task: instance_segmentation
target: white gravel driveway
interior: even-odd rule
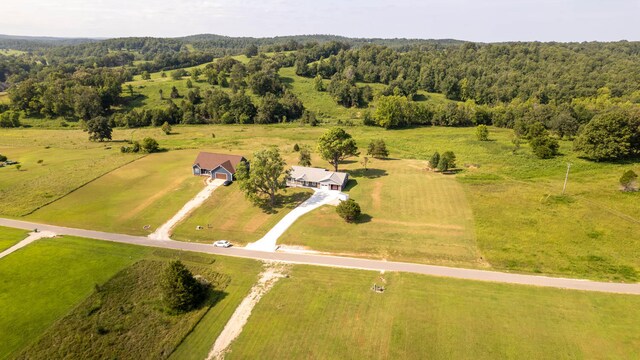
[[[266,235],[256,242],[250,243],[246,247],[246,249],[274,252],[277,248],[277,239],[301,216],[323,205],[334,203],[338,202],[339,197],[341,193],[337,191],[315,190],[314,194],[309,198],[289,213],[269,231]]]

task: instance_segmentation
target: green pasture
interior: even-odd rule
[[[0,252],[1,252],[13,246],[28,236],[28,231],[17,229],[4,227],[0,227]]]
[[[183,345],[187,343],[191,354],[197,354],[203,358],[237,306],[246,295],[256,279],[261,267],[259,262],[244,259],[215,257],[210,255],[141,247],[65,236],[52,239],[40,240],[0,260],[0,331],[3,335],[3,340],[0,344],[0,358],[12,358],[21,353],[25,358],[50,358],[52,348],[43,345],[52,340],[58,346],[66,346],[69,353],[76,353],[88,349],[92,355],[104,350],[102,341],[78,342],[80,338],[72,334],[87,326],[81,337],[97,336],[97,326],[101,326],[113,335],[128,326],[141,326],[130,322],[120,307],[113,305],[113,301],[128,301],[147,294],[140,294],[139,290],[149,286],[156,286],[154,282],[143,278],[133,281],[125,280],[123,286],[110,286],[122,282],[122,277],[134,273],[145,277],[154,271],[136,271],[131,265],[142,259],[157,260],[165,262],[169,259],[179,259],[197,272],[214,272],[231,278],[211,309],[199,314],[197,323],[185,320],[173,321],[174,326],[181,328],[181,334],[171,334],[171,346],[164,344],[166,358],[179,343],[175,358],[185,358]],[[166,338],[159,339],[151,326],[146,332],[137,329],[136,337],[165,343]],[[100,313],[98,323],[93,319],[77,319],[92,312],[98,303],[105,305],[104,314]],[[157,298],[150,298],[138,304],[149,311],[156,306]],[[96,302],[96,285],[110,294],[102,302]],[[64,333],[74,336],[63,336],[64,340],[56,338]],[[127,269],[119,276],[111,278],[123,269]],[[189,329],[189,336],[185,338],[184,329]],[[140,324],[147,325],[153,323],[145,320]],[[131,287],[138,281],[145,283]]]
[[[509,129],[490,128],[490,141],[482,142],[475,139],[475,129],[431,127],[393,130],[356,126],[345,128],[356,138],[362,154],[347,161],[341,168],[349,171],[353,180],[348,189],[349,195],[361,204],[364,217],[358,224],[346,224],[339,221],[332,207],[323,207],[305,216],[283,236],[280,243],[360,256],[478,267],[490,267],[501,270],[623,281],[637,281],[640,268],[640,255],[634,234],[640,233],[640,193],[621,193],[617,180],[627,168],[640,172],[639,162],[597,163],[579,158],[572,150],[571,142],[561,140],[561,156],[543,161],[532,155],[526,142],[514,152]],[[1,190],[9,194],[0,200],[0,208],[9,209],[14,216],[33,210],[34,197],[44,204],[49,193],[65,194],[102,172],[107,174],[28,216],[36,221],[144,235],[143,225],[151,225],[151,230],[167,220],[202,187],[202,179],[191,176],[190,165],[199,150],[239,154],[249,157],[255,151],[271,145],[278,145],[288,164],[296,164],[298,154],[292,150],[294,144],[307,145],[315,151],[316,140],[327,128],[280,124],[270,126],[244,125],[175,126],[172,135],[165,135],[157,128],[119,129],[113,133],[116,140],[154,136],[168,152],[142,157],[118,154],[119,143],[90,143],[79,130],[14,129],[2,131],[0,153],[17,153],[24,163],[23,172],[10,167],[0,169]],[[177,238],[187,241],[207,241],[223,228],[232,232],[220,232],[220,238],[233,236],[240,243],[251,241],[267,230],[270,222],[260,220],[261,210],[246,202],[235,187],[220,192],[176,229]],[[443,175],[425,170],[427,161],[435,150],[456,152],[459,174]],[[388,160],[372,160],[366,173],[361,163],[369,140],[383,138],[392,154]],[[135,161],[110,172],[117,166],[100,167],[96,172],[71,170],[94,165],[97,154],[105,154],[105,161]],[[565,197],[561,196],[568,161],[572,164]],[[330,168],[329,164],[313,154],[313,166]],[[245,215],[227,221],[214,220],[228,213]],[[196,231],[194,226],[212,224],[212,230]],[[49,171],[49,177],[34,177],[38,170]],[[58,172],[53,161],[66,171]],[[259,223],[264,225],[260,230],[251,227]],[[45,159],[43,165],[36,164],[39,158]],[[20,190],[33,185],[34,191]],[[65,155],[45,156],[46,152]],[[65,191],[55,190],[62,184]]]
[[[306,266],[295,266],[288,278],[281,279],[257,304],[238,339],[232,344],[226,358],[231,359],[265,358],[276,359],[519,359],[568,359],[593,358],[633,359],[640,357],[640,334],[638,330],[640,297],[584,292],[438,278],[412,274],[367,272],[354,270],[343,270]],[[374,283],[385,287],[384,293],[374,293],[371,288]]]
[[[103,283],[120,270],[134,262],[149,251],[144,248],[120,245],[104,242],[97,242],[71,237],[50,239],[42,239],[0,260],[0,333],[3,334],[0,344],[0,358],[6,358],[34,341],[59,318],[63,316],[92,292],[95,284]]]
[[[137,159],[140,155],[124,155],[119,152],[120,145],[116,143],[92,143],[87,141],[86,133],[78,131],[62,131],[27,129],[0,129],[0,152],[11,160],[19,162],[21,167],[19,171],[15,165],[0,167],[0,216],[23,216],[70,193],[79,187],[117,168]]]
[[[188,201],[204,187],[203,179],[192,176],[190,167],[197,154],[196,150],[182,150],[148,155],[136,161],[119,168],[84,186],[54,203],[27,216],[29,220],[75,227],[142,235],[150,233],[173,216]]]

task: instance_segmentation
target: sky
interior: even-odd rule
[[[454,39],[484,42],[515,41],[591,41],[640,40],[640,0],[398,0],[392,1],[370,0],[171,0],[4,0],[0,17],[0,34],[69,37],[118,37],[141,36],[174,37],[206,33],[234,36],[269,37],[281,35],[328,34],[355,37]]]

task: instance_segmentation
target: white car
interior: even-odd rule
[[[230,242],[226,240],[218,240],[220,241],[216,241],[212,244],[216,247],[222,247],[227,248],[232,246]]]

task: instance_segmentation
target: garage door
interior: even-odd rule
[[[216,173],[215,176],[216,179],[222,179],[226,180],[227,178],[227,174],[223,173]]]

